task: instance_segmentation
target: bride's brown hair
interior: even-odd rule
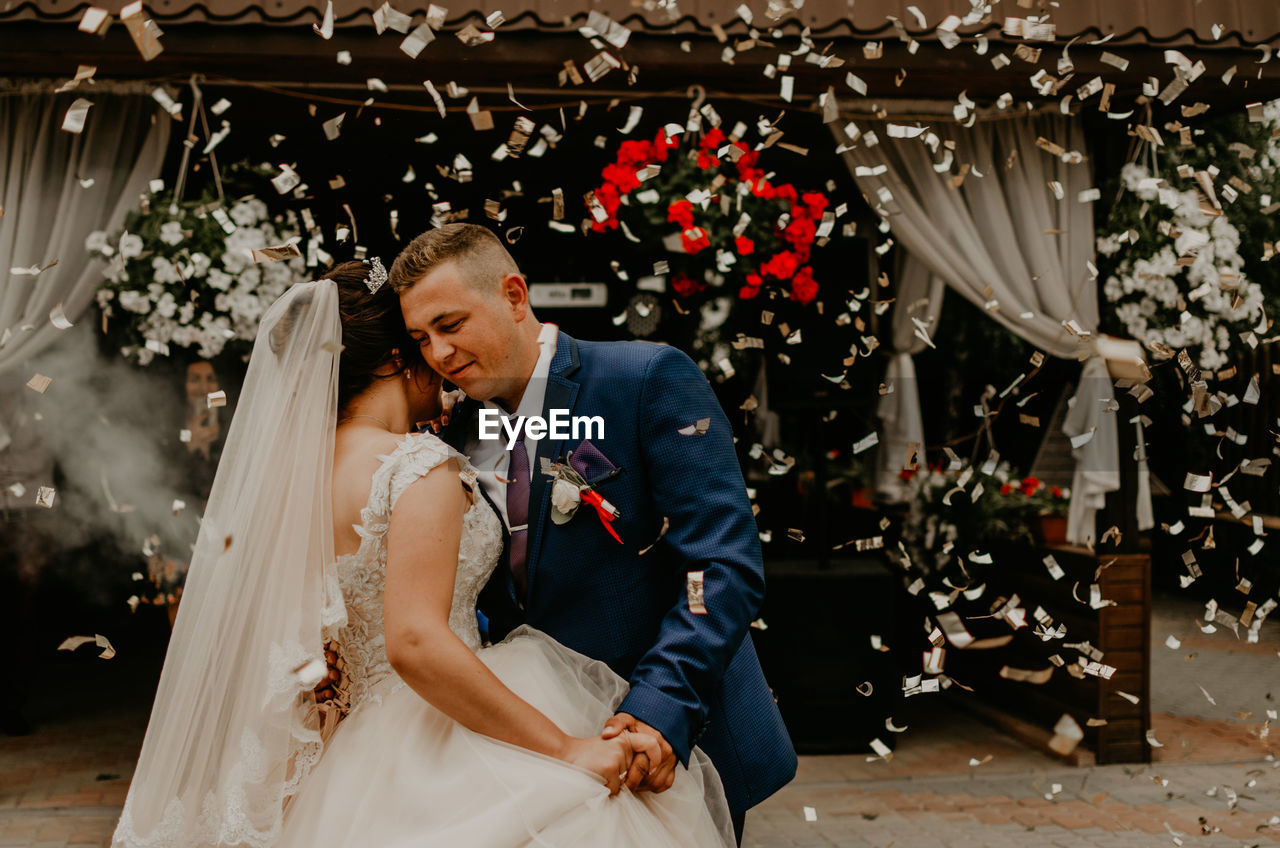
[[[337,285],[343,347],[339,362],[338,410],[343,410],[351,400],[372,385],[380,376],[376,373],[389,363],[397,364],[397,376],[404,370],[419,370],[427,368],[417,343],[407,334],[398,297],[390,285],[383,284],[374,293],[365,285],[373,266],[365,261],[347,261],[332,266],[318,276],[332,281]]]

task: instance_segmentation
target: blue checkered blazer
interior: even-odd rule
[[[571,649],[605,662],[631,685],[620,708],[659,730],[685,764],[695,743],[709,756],[720,774],[732,813],[740,815],[793,779],[797,758],[747,633],[763,598],[764,578],[757,529],[734,450],[731,427],[703,373],[676,348],[640,342],[583,342],[560,333],[548,378],[543,418],[556,408],[603,419],[604,436],[541,442],[537,456],[555,459],[575,453],[571,462],[621,514],[613,523],[622,544],[609,535],[590,506],[583,504],[570,522],[557,525],[550,520],[550,479],[532,469],[526,603],[522,609],[508,568],[499,567],[479,599],[494,641],[522,622],[543,631]],[[463,402],[442,436],[459,448],[477,423],[475,402]],[[703,571],[706,614],[691,613],[686,597],[686,573]],[[678,430],[711,419],[704,435],[682,435]]]

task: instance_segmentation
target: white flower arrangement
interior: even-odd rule
[[[1130,335],[1161,356],[1185,348],[1200,368],[1218,370],[1228,363],[1230,351],[1263,322],[1264,291],[1257,281],[1247,278],[1241,247],[1240,215],[1252,214],[1243,204],[1223,201],[1221,211],[1209,207],[1189,181],[1170,173],[1168,180],[1157,177],[1142,165],[1131,163],[1123,167],[1120,177],[1124,193],[1111,217],[1112,230],[1097,237],[1096,250],[1111,267],[1102,289],[1115,317]],[[1280,159],[1272,146],[1258,163],[1274,172]],[[1171,180],[1190,187],[1175,187]]]
[[[111,236],[100,230],[89,235],[84,246],[90,253],[105,260],[104,281],[96,296],[111,336],[121,342],[121,354],[145,366],[158,355],[169,355],[171,347],[194,349],[205,359],[237,347],[247,355],[264,311],[293,283],[302,280],[305,271],[303,259],[256,264],[251,259],[252,250],[284,243],[299,233],[295,214],[272,215],[264,202],[251,196],[236,201],[221,215],[214,216],[211,205],[188,201],[174,206],[156,197],[148,206],[130,215],[124,231]]]

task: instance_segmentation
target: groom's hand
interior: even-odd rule
[[[606,739],[614,738],[625,731],[629,732],[633,749],[635,753],[625,783],[632,791],[647,790],[659,793],[669,789],[674,781],[677,760],[673,749],[658,730],[626,713],[619,713],[608,719],[601,736]]]

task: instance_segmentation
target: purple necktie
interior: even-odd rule
[[[527,595],[527,572],[526,568],[527,538],[530,491],[530,469],[522,432],[520,437],[511,449],[508,473],[511,479],[506,492],[506,506],[510,532],[509,567],[515,582],[518,597],[522,605]]]

